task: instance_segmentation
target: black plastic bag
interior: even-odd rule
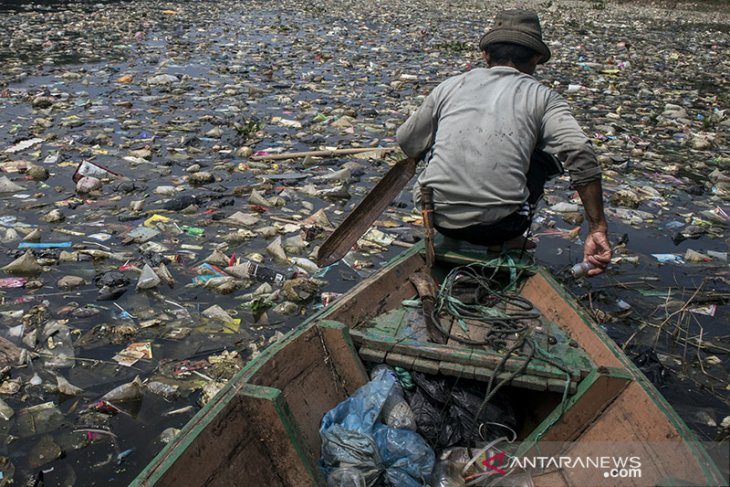
[[[498,423],[514,430],[518,427],[514,411],[507,399],[498,392],[484,408],[478,421],[474,417],[482,404],[486,391],[474,386],[458,384],[458,381],[442,377],[430,376],[415,372],[412,377],[417,386],[416,390],[408,394],[408,400],[415,417],[419,432],[435,450],[456,446],[474,446],[479,442],[488,441],[504,435],[508,431],[503,427],[488,423]]]
[[[417,388],[414,392],[407,394],[407,399],[416,419],[417,428],[417,432],[421,434],[432,447],[449,441],[446,439],[440,441],[441,424],[443,420],[443,414],[441,410],[433,405],[421,388]]]
[[[637,366],[655,386],[663,386],[668,377],[668,372],[667,370],[660,361],[654,349],[646,346],[639,347],[637,355],[633,359],[633,361]]]

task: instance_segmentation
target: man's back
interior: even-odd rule
[[[559,161],[565,168],[584,205],[589,231],[584,244],[584,261],[594,266],[587,274],[593,276],[602,273],[610,261],[612,252],[607,236],[607,226],[602,202],[601,170],[590,143],[562,97],[532,78],[538,65],[551,59],[551,51],[542,39],[542,30],[537,13],[527,10],[507,10],[496,15],[492,28],[482,36],[479,44],[488,69],[478,69],[449,79],[437,87],[397,132],[398,143],[409,158],[426,160],[427,166],[419,177],[416,197],[421,186],[427,186],[433,194],[434,228],[448,236],[487,246],[500,245],[504,248],[528,248],[529,239],[525,234],[529,231],[534,213],[543,194],[546,181],[561,171]]]
[[[510,67],[495,67],[490,69],[477,69],[449,79],[437,87],[425,102],[434,106],[421,111],[424,117],[433,116],[433,129],[417,133],[423,122],[413,118],[398,130],[398,140],[415,147],[404,147],[405,152],[418,152],[418,145],[431,146],[427,167],[419,178],[419,183],[433,187],[436,200],[449,205],[447,213],[442,213],[439,225],[447,227],[461,227],[466,222],[493,222],[516,210],[527,198],[525,180],[531,156],[540,136],[543,117],[552,92],[532,77]]]

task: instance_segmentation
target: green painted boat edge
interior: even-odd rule
[[[399,265],[413,256],[424,252],[424,243],[421,241],[395,256],[379,269],[372,274],[367,278],[357,284],[350,289],[347,294],[354,294],[363,288],[367,287],[368,282],[387,272],[391,269]],[[304,322],[301,326],[310,321],[328,319],[328,316],[335,313],[338,309],[333,306],[329,306],[320,310]]]
[[[138,487],[156,484],[179,457],[197,438],[234,397],[243,390],[253,391],[253,388],[267,389],[278,392],[288,415],[288,408],[279,389],[263,386],[257,386],[247,382],[266,363],[289,344],[316,327],[335,329],[340,331],[350,353],[357,358],[357,352],[351,337],[349,327],[337,321],[322,319],[324,308],[306,320],[298,327],[292,330],[279,340],[261,352],[261,354],[249,362],[229,380],[222,390],[185,424],[174,441],[164,447],[132,482],[129,486]],[[260,392],[262,399],[273,399],[274,392]],[[285,427],[299,435],[295,425],[284,422]],[[358,362],[363,376],[367,377],[367,373],[358,356]],[[295,447],[300,457],[305,459],[300,445],[296,443]],[[277,411],[281,405],[276,401]],[[304,464],[309,466],[310,462],[305,460]],[[318,478],[315,473],[314,478]]]
[[[354,362],[358,365],[358,368],[364,378],[368,378],[368,374],[361,359],[360,359],[352,337],[350,328],[346,325],[336,320],[331,320],[323,319],[315,324],[320,328],[332,329],[340,331],[343,340],[347,348],[352,355],[358,359]]]
[[[165,446],[133,481],[130,485],[136,487],[154,485],[185,449],[189,447],[210,422],[226,405],[246,381],[266,362],[288,344],[307,332],[334,311],[330,306],[315,313],[300,325],[263,351],[260,355],[246,364],[242,370],[235,374],[222,390],[183,427],[176,440]],[[717,466],[686,424],[656,388],[605,333],[585,313],[572,296],[554,278],[545,267],[540,266],[538,271],[545,280],[581,318],[584,323],[616,357],[629,372],[631,379],[639,383],[650,398],[665,415],[695,456],[707,480],[714,481],[719,485],[725,481]],[[392,259],[369,278],[357,284],[349,292],[355,292],[364,286],[369,279],[394,267],[416,254],[425,251],[422,241]],[[538,427],[527,440],[534,442],[546,431],[552,423],[550,419],[554,414],[562,414],[560,404]],[[592,383],[587,380],[595,370],[579,384],[578,391],[570,399],[573,403],[579,399],[578,394],[583,394]],[[349,340],[348,347],[354,352],[354,347],[347,326],[335,321],[329,320],[327,326],[344,327],[343,333]],[[443,253],[439,254],[437,249],[437,256],[447,255]],[[583,382],[586,386],[581,392]],[[460,254],[454,254],[455,260]],[[158,465],[165,468],[154,468]]]
[[[316,467],[309,461],[302,445],[301,434],[296,425],[282,391],[276,388],[265,386],[261,386],[250,384],[244,384],[241,392],[247,395],[269,400],[273,402],[274,408],[288,436],[297,455],[301,461],[309,475],[309,480],[311,485],[318,485],[323,483],[324,479],[319,471],[315,471]]]
[[[267,348],[258,356],[249,362],[229,380],[222,390],[188,421],[174,440],[165,446],[130,484],[130,487],[139,487],[156,484],[170,467],[178,458],[199,436],[242,388],[248,385],[247,381],[260,367],[274,356],[288,344],[292,342],[315,326],[314,315],[301,325],[288,333],[282,338]],[[273,390],[279,389],[269,388]]]
[[[268,361],[290,343],[306,333],[320,322],[326,322],[327,326],[344,328],[343,335],[352,353],[357,354],[349,332],[349,327],[334,320],[327,320],[327,316],[333,313],[332,307],[326,307],[313,314],[300,325],[286,334],[285,336],[262,351],[260,355],[246,363],[243,368],[234,375],[217,395],[212,399],[186,423],[173,441],[168,444],[151,460],[134,480],[130,483],[130,487],[141,487],[156,484],[162,477],[170,466],[178,459],[182,452],[190,446],[232,398],[240,387],[244,384]],[[375,273],[384,272],[424,249],[421,243],[395,257]],[[367,279],[357,284],[350,292],[355,292]]]
[[[552,288],[580,317],[584,324],[588,327],[622,364],[633,381],[637,382],[677,431],[694,455],[707,480],[715,483],[711,485],[724,485],[726,480],[713,460],[702,445],[696,435],[687,425],[659,391],[618,346],[586,313],[571,294],[558,282],[546,268],[540,266],[538,273]],[[536,432],[543,428],[547,427],[550,423],[543,422]]]
[[[602,375],[632,381],[633,377],[624,370],[612,368],[594,368],[579,384],[575,393],[567,398],[565,402],[558,405],[523,442],[518,450],[517,455],[522,454],[534,446],[540,439],[562,416],[579,402],[592,388]]]
[[[196,414],[191,419],[181,430],[172,442],[165,446],[130,484],[130,486],[138,487],[155,484],[160,480],[167,470],[178,458],[181,452],[187,449],[207,427],[212,420],[226,407],[235,394],[234,388],[224,388]],[[155,468],[156,465],[165,465],[164,469]]]

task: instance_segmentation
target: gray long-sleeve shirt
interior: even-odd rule
[[[493,223],[517,210],[527,200],[526,177],[532,152],[537,148],[556,155],[563,163],[574,185],[580,185],[601,178],[601,170],[588,139],[573,116],[564,98],[532,77],[513,68],[500,66],[487,69],[476,69],[448,79],[435,88],[422,105],[397,131],[397,141],[407,156],[418,159],[425,158],[428,164],[418,178],[419,185],[426,184],[434,189],[435,223],[445,228],[460,228],[479,223]]]

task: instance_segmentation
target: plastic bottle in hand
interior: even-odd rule
[[[581,278],[587,275],[588,271],[596,267],[592,263],[585,261],[576,264],[571,268],[571,272],[572,276],[576,279]]]

